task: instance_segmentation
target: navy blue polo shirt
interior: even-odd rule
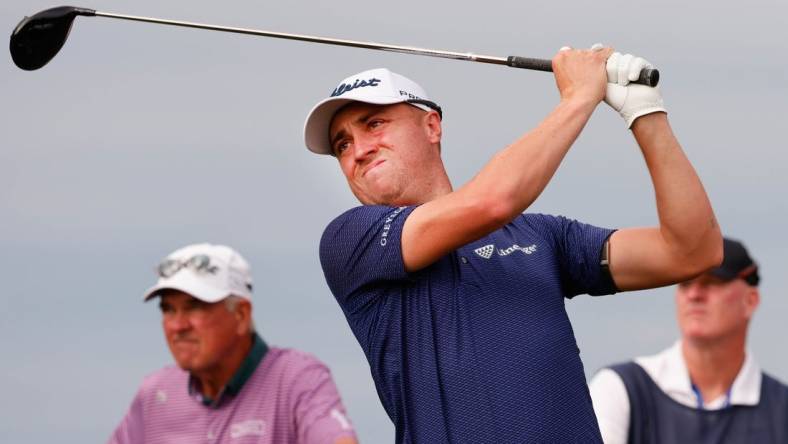
[[[500,229],[445,256],[427,268],[411,273],[405,271],[401,250],[401,233],[404,222],[415,207],[362,206],[349,210],[330,223],[321,239],[320,258],[327,283],[340,305],[367,358],[380,399],[396,428],[397,443],[471,442],[476,443],[571,442],[601,442],[576,342],[563,302],[578,294],[608,294],[616,291],[609,277],[599,271],[600,250],[612,231],[560,217],[525,213]]]

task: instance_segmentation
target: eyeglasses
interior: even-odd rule
[[[159,264],[156,271],[160,277],[167,278],[171,277],[179,271],[184,268],[192,269],[195,273],[202,274],[208,273],[215,274],[219,271],[219,267],[211,264],[210,256],[200,254],[202,255],[196,255],[186,260],[172,259],[166,259]]]

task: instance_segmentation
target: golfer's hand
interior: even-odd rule
[[[579,50],[566,47],[562,47],[552,60],[553,71],[562,100],[573,100],[577,99],[590,102],[595,106],[605,97],[606,86],[605,63],[612,52],[611,48],[598,48],[586,50]]]
[[[607,60],[606,67],[608,84],[604,101],[621,115],[629,129],[638,117],[657,112],[666,112],[660,92],[658,88],[637,84],[630,84],[631,81],[637,80],[642,70],[646,68],[654,68],[649,62],[642,58],[627,54],[623,55],[614,51]],[[598,43],[591,48],[602,47]]]

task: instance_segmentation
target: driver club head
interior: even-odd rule
[[[95,10],[68,6],[61,6],[42,11],[31,16],[23,18],[12,33],[10,40],[10,50],[14,63],[21,69],[30,71],[38,69],[47,64],[60,50],[68,37],[74,18],[79,15],[90,16],[95,15]]]

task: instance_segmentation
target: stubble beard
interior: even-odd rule
[[[403,170],[399,170],[387,173],[387,177],[383,178],[385,183],[369,186],[363,188],[353,189],[354,194],[361,203],[365,205],[374,205],[397,206],[409,204],[405,196],[409,189],[408,177]]]

